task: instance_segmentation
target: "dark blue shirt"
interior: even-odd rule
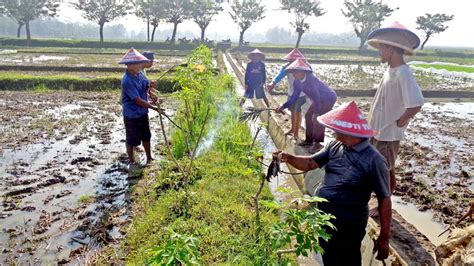
[[[264,63],[260,61],[252,61],[247,64],[245,76],[245,85],[248,85],[249,88],[258,88],[263,87],[266,81],[266,72]]]
[[[300,93],[303,92],[309,97],[316,106],[316,113],[319,114],[322,105],[326,106],[327,103],[335,103],[337,98],[335,91],[330,88],[330,87],[320,80],[312,73],[307,73],[304,81],[296,80],[295,78],[293,87],[294,89],[293,94],[290,96],[287,102],[282,105],[284,109],[289,107],[293,105],[297,100],[300,96]]]
[[[312,156],[313,160],[321,167],[325,166],[325,175],[323,180],[316,192],[317,196],[327,199],[331,208],[342,210],[347,210],[346,214],[350,213],[351,217],[346,219],[367,219],[368,209],[368,203],[371,193],[374,191],[378,198],[390,197],[389,180],[389,170],[387,162],[381,154],[366,139],[349,150],[342,142],[334,141],[330,143],[317,153]]]
[[[130,118],[138,118],[148,114],[148,108],[143,107],[136,104],[135,101],[136,98],[140,98],[147,102],[147,97],[148,81],[142,73],[140,73],[137,75],[132,75],[127,70],[123,76],[121,84],[122,90],[122,112],[125,117]]]

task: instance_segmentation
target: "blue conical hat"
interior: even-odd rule
[[[134,64],[150,62],[150,60],[148,59],[143,55],[135,49],[133,47],[129,49],[129,50],[122,58],[119,62],[119,64]]]

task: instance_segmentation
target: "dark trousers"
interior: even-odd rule
[[[347,216],[351,216],[351,212],[349,209],[346,214],[343,210],[334,208],[327,205],[325,206],[320,206],[324,204],[319,204],[321,210],[336,216],[336,219],[331,221],[335,226],[337,230],[328,229],[328,231],[332,236],[328,242],[320,239],[320,246],[324,249],[324,254],[322,255],[323,261],[325,266],[341,265],[342,266],[350,266],[354,265],[357,266],[361,265],[361,243],[365,235],[365,230],[367,223],[367,219],[352,219]]]
[[[309,108],[305,115],[306,131],[306,142],[324,142],[325,132],[325,127],[316,121],[316,117],[324,114],[332,110],[335,102],[330,102],[322,103],[318,114],[316,111],[318,107],[313,103]]]

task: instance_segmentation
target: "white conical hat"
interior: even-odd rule
[[[393,24],[387,27],[378,29],[371,32],[368,36],[368,44],[375,48],[379,48],[380,44],[385,44],[393,46],[398,47],[404,50],[404,54],[410,55],[414,55],[414,50],[419,46],[420,40],[418,36],[414,33],[398,22],[394,22]]]
[[[285,71],[290,72],[297,71],[297,70],[309,72],[312,72],[312,69],[308,62],[307,63],[306,59],[300,59],[302,58],[298,59],[297,59],[290,64],[285,68]]]

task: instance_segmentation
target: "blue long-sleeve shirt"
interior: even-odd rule
[[[284,109],[289,107],[293,105],[297,100],[300,96],[301,92],[304,92],[312,101],[316,106],[316,113],[320,113],[321,104],[327,102],[335,102],[337,98],[336,92],[328,86],[317,78],[313,73],[307,73],[304,81],[296,80],[294,82],[294,89],[293,94],[289,97],[288,101],[283,104]]]
[[[280,70],[278,74],[274,78],[272,81],[273,84],[276,85],[283,80],[286,75],[287,75],[286,68],[289,64],[289,63],[285,65],[280,69]]]
[[[265,83],[266,79],[266,72],[264,63],[260,61],[256,62],[252,61],[247,64],[245,76],[245,85],[248,85],[249,88],[254,88],[263,87]]]

